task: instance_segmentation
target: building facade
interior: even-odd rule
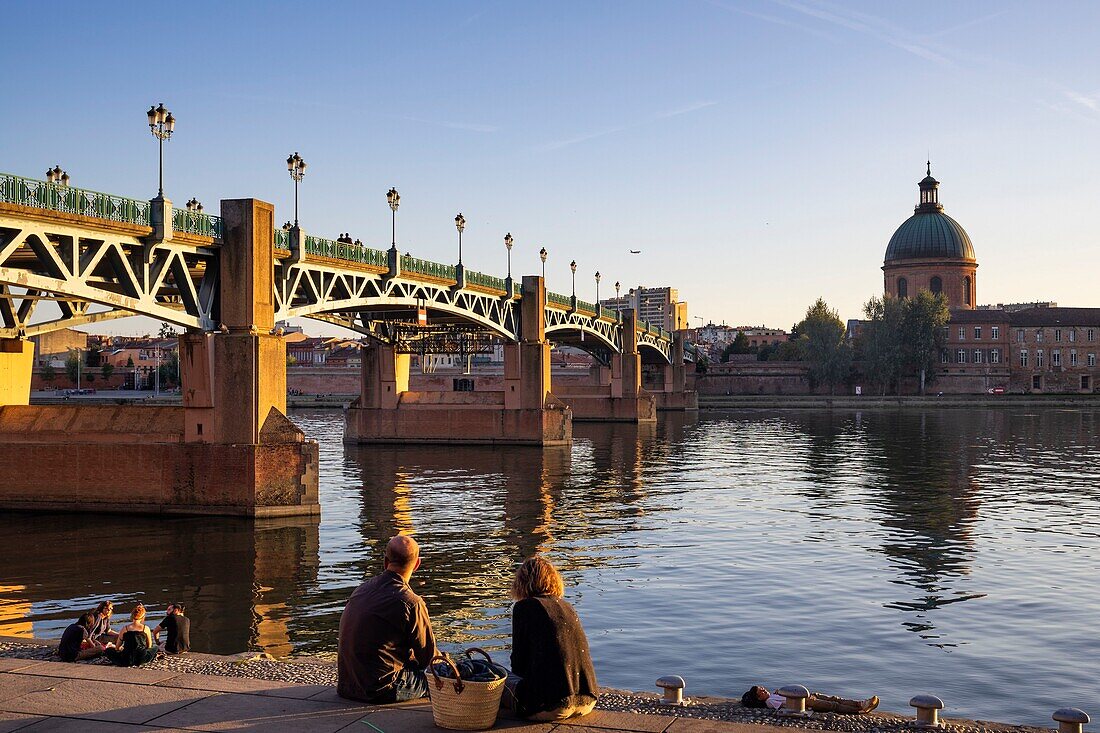
[[[688,327],[688,316],[687,303],[679,300],[677,290],[671,287],[649,288],[639,286],[629,290],[627,294],[613,298],[601,300],[601,305],[611,310],[620,311],[632,309],[636,311],[639,322],[646,323],[672,331],[682,330]]]

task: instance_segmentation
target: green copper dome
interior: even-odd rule
[[[975,260],[975,253],[970,238],[960,224],[945,214],[938,200],[938,182],[930,175],[930,165],[928,175],[919,184],[921,201],[915,209],[915,213],[898,228],[890,239],[885,258],[886,262],[909,259],[936,258],[963,259]]]
[[[960,224],[942,212],[923,212],[915,214],[904,222],[896,231],[890,240],[885,257],[886,262],[905,259],[932,258],[975,259],[975,254],[970,238]]]

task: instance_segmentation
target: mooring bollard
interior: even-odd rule
[[[685,682],[682,677],[674,675],[667,675],[661,677],[656,680],[656,685],[663,690],[663,696],[660,703],[664,705],[684,705],[685,702],[682,696],[682,692],[685,687]]]
[[[778,711],[780,715],[795,717],[805,717],[810,714],[806,709],[806,701],[810,694],[806,687],[799,685],[788,685],[777,690],[777,694],[785,698],[783,705]]]
[[[1059,733],[1082,733],[1082,726],[1090,722],[1090,718],[1088,714],[1082,710],[1075,708],[1061,708],[1054,712],[1052,718],[1059,723]]]
[[[913,725],[918,728],[944,728],[944,723],[939,720],[938,713],[944,706],[942,700],[933,695],[919,695],[912,697],[909,704],[917,710],[917,715]]]

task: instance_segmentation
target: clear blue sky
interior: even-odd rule
[[[291,218],[292,189],[284,158],[297,149],[310,164],[302,189],[302,224],[312,233],[333,238],[345,231],[380,249],[389,244],[388,187],[399,188],[398,243],[417,257],[456,260],[455,212],[466,215],[465,260],[470,268],[504,274],[503,234],[512,231],[516,274],[537,272],[539,246],[549,249],[549,287],[569,293],[569,260],[578,260],[578,296],[594,298],[593,272],[601,270],[605,297],[615,283],[677,286],[693,317],[788,327],[819,294],[848,318],[882,288],[881,261],[890,234],[912,211],[928,153],[948,212],[970,232],[979,260],[979,302],[1055,299],[1062,305],[1100,305],[1100,236],[1094,214],[1100,202],[1100,56],[1097,52],[1100,3],[1014,2],[826,3],[809,0],[713,0],[709,2],[399,3],[9,3],[4,6],[5,50],[0,85],[0,170],[37,177],[59,162],[80,186],[144,198],[156,193],[156,146],[144,122],[148,104],[164,101],[179,119],[176,136],[166,147],[166,190],[178,206],[194,195],[214,211],[220,198],[255,196],[275,203],[279,221]]]

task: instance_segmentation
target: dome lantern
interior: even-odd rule
[[[932,177],[930,170],[930,160],[927,162],[926,177],[919,182],[920,196],[919,204],[915,209],[916,213],[942,211],[943,207],[938,200],[938,189],[939,183],[936,179]]]

